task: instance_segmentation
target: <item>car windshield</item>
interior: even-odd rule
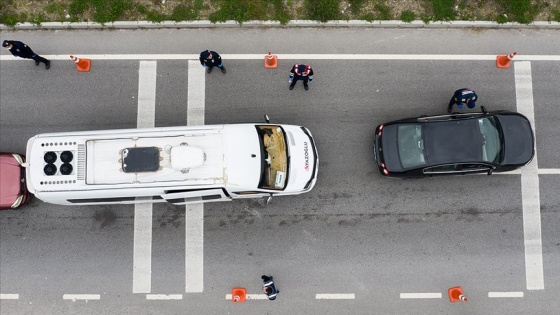
[[[499,163],[502,158],[502,143],[499,123],[495,117],[484,117],[473,119],[465,119],[424,123],[408,124],[402,124],[398,126],[397,137],[399,159],[404,170],[430,165],[436,165],[452,163],[463,163],[478,162]]]
[[[482,160],[486,162],[493,163],[497,163],[501,162],[502,143],[501,138],[500,130],[497,119],[494,117],[487,117],[483,118],[479,118],[478,121],[480,132],[483,138],[482,147]]]

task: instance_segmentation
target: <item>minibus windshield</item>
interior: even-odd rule
[[[262,150],[262,158],[261,177],[258,188],[265,189],[284,190],[287,182],[288,168],[288,152],[285,134],[284,130],[279,125],[259,125],[257,129]]]

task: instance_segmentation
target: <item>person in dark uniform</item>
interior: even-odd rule
[[[295,84],[298,80],[302,80],[305,90],[309,90],[308,82],[311,82],[313,79],[313,71],[311,67],[307,65],[301,64],[300,65],[296,64],[297,65],[294,65],[290,71],[289,77],[289,81],[288,81],[290,84],[288,89],[293,90]]]
[[[268,276],[264,275],[260,277],[263,281],[263,290],[264,292],[267,296],[269,300],[275,300],[279,292],[280,291],[276,289],[274,281],[272,276]]]
[[[199,59],[202,65],[202,66],[207,68],[207,73],[211,72],[213,67],[216,66],[221,69],[222,73],[224,74],[226,73],[226,69],[223,65],[221,57],[218,53],[213,51],[206,50],[202,52],[201,51]]]
[[[44,62],[46,70],[50,68],[50,61],[34,53],[31,48],[22,42],[18,41],[10,40],[3,40],[2,46],[6,48],[16,57],[28,59],[33,59],[37,67],[41,61],[43,64]]]
[[[463,88],[455,91],[453,96],[450,101],[447,109],[448,113],[451,113],[453,105],[458,105],[456,106],[461,110],[463,105],[467,105],[467,107],[471,109],[475,107],[475,103],[478,99],[477,94],[473,91],[467,88]]]

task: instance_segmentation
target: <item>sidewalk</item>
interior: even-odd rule
[[[213,23],[208,20],[202,20],[200,21],[184,21],[180,22],[170,21],[164,21],[160,23],[156,23],[148,21],[116,21],[111,23],[103,24],[92,22],[46,22],[39,25],[28,23],[21,23],[12,28],[0,23],[0,30],[48,30],[71,29],[154,29],[177,28],[280,28],[300,28],[304,27],[319,28],[323,27],[328,28],[446,28],[480,28],[503,29],[560,29],[560,22],[537,21],[529,24],[522,24],[515,22],[501,24],[491,21],[445,21],[431,22],[427,24],[421,20],[416,20],[409,23],[398,20],[369,21],[361,20],[340,20],[325,22],[326,23],[309,20],[292,20],[287,25],[283,25],[276,21],[248,21],[241,24],[232,20],[224,22]]]

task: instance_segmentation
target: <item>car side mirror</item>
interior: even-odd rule
[[[269,116],[265,114],[264,117],[266,123],[270,123],[270,121]]]
[[[484,114],[488,113],[487,109],[483,106],[481,106],[481,109]]]
[[[270,205],[271,200],[273,196],[274,195],[270,194],[266,201],[267,206],[269,203]]]
[[[490,168],[487,173],[487,175],[492,175],[493,171],[493,168]]]

